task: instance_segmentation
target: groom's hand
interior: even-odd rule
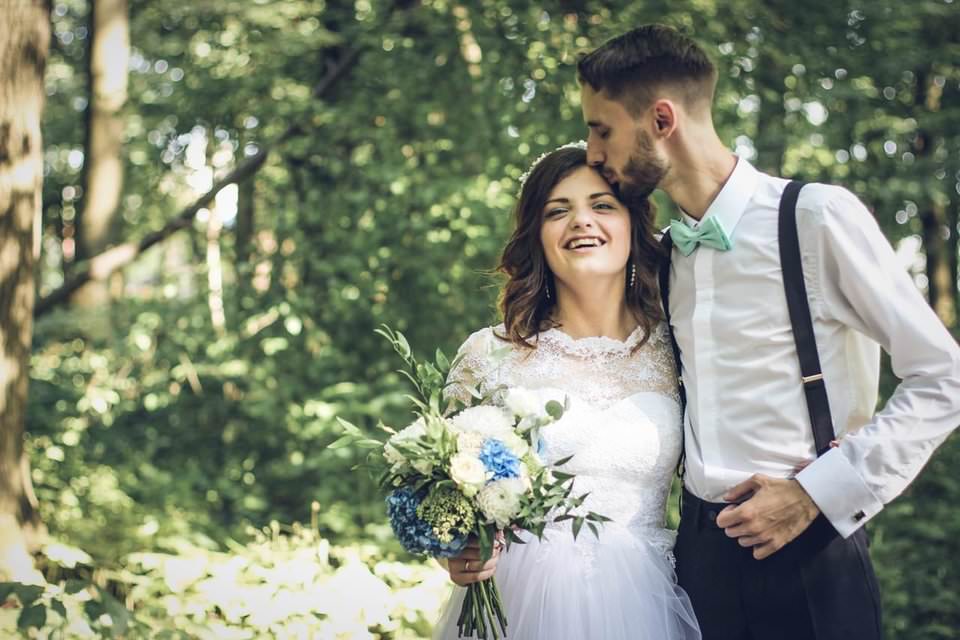
[[[728,506],[717,516],[716,524],[725,530],[727,536],[737,538],[740,546],[753,547],[753,556],[757,559],[764,559],[776,552],[803,532],[819,514],[819,509],[799,483],[793,479],[777,479],[760,474],[756,474],[749,479],[739,484],[724,495],[726,501],[735,502],[753,493],[748,499],[740,504]]]

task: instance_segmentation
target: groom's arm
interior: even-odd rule
[[[893,372],[902,381],[880,412],[861,428],[845,435],[838,447],[821,456],[798,474],[796,480],[841,535],[847,537],[869,520],[909,485],[936,449],[960,422],[960,348],[915,286],[868,210],[854,195],[842,188],[812,185],[806,189],[822,189],[829,194],[823,206],[812,208],[806,237],[816,259],[821,312],[875,340],[890,355]]]
[[[866,207],[852,193],[837,187],[811,185],[805,188],[800,202],[822,202],[797,217],[801,220],[801,249],[815,258],[813,278],[821,312],[878,342],[890,355],[893,371],[902,381],[884,407],[863,427],[844,436],[838,446],[815,460],[792,479],[777,479],[757,474],[731,490],[724,498],[733,502],[750,498],[740,505],[726,508],[716,522],[743,545],[753,547],[756,559],[767,557],[801,534],[821,511],[842,536],[848,537],[903,491],[916,476],[935,450],[960,422],[960,348],[916,288]]]

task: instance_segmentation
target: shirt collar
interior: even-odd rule
[[[733,237],[734,231],[757,187],[759,180],[759,173],[745,158],[737,157],[737,162],[733,171],[713,201],[709,206],[702,219],[698,221],[681,210],[682,219],[691,227],[695,227],[705,220],[710,217],[715,218],[729,238]]]

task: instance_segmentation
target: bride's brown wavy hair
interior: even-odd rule
[[[549,318],[556,304],[556,288],[544,254],[540,236],[546,201],[554,187],[575,170],[587,164],[586,150],[574,147],[557,149],[537,163],[524,183],[514,211],[515,228],[504,250],[497,270],[506,275],[507,281],[501,292],[499,305],[504,321],[506,335],[500,337],[522,347],[535,348],[530,339],[545,330],[559,325]],[[613,192],[628,210],[631,224],[631,249],[627,264],[625,284],[627,306],[643,329],[644,337],[635,349],[639,349],[649,338],[654,327],[663,317],[659,295],[657,275],[662,250],[655,236],[655,205],[647,198],[634,202],[623,202],[619,190],[613,185]],[[636,283],[629,287],[630,263],[636,265]],[[547,286],[554,295],[548,297]]]

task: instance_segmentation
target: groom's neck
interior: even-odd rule
[[[695,219],[701,219],[732,173],[736,165],[737,158],[720,140],[712,128],[689,131],[670,149],[670,170],[660,186],[682,210]]]

